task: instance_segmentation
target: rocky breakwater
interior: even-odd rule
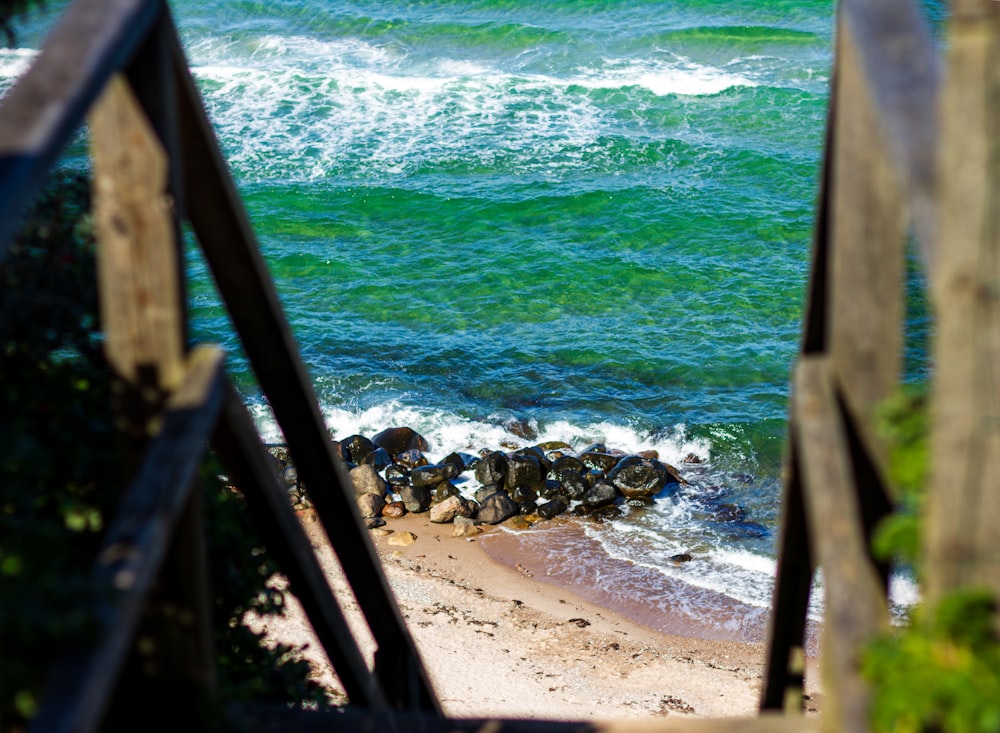
[[[642,507],[653,503],[654,497],[687,483],[676,468],[659,460],[655,452],[628,454],[599,443],[575,452],[568,443],[552,442],[506,451],[484,449],[475,454],[455,452],[432,464],[426,454],[430,447],[424,437],[408,427],[393,427],[370,437],[353,435],[333,443],[349,470],[361,516],[370,530],[385,526],[386,520],[407,514],[429,512],[430,522],[453,525],[456,537],[479,533],[482,525],[506,523],[521,528],[565,514],[609,519],[622,515],[622,505]],[[300,483],[284,446],[270,446],[271,453],[298,507],[308,507],[308,493]]]

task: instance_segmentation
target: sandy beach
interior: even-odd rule
[[[457,717],[489,717],[582,720],[635,719],[668,716],[724,717],[756,715],[765,654],[763,644],[668,634],[577,596],[565,587],[538,578],[529,557],[518,558],[511,534],[493,527],[472,538],[452,537],[452,525],[431,524],[427,515],[411,515],[390,521],[391,534],[372,536],[389,581],[446,714]],[[318,523],[311,511],[299,514],[348,618],[370,662],[374,645]],[[340,687],[296,601],[291,597],[287,617],[268,621],[267,636],[286,643],[305,644],[318,679],[335,691]],[[807,681],[808,708],[816,710],[819,695]],[[417,536],[409,547],[394,544],[405,531]]]

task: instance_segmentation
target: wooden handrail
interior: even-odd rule
[[[192,493],[207,444],[223,404],[222,351],[208,346],[192,352],[182,386],[169,401],[162,428],[150,445],[109,529],[95,568],[94,584],[99,600],[95,615],[100,629],[95,644],[71,652],[53,671],[39,717],[32,723],[32,731],[67,731],[82,732],[98,730],[130,648],[141,613],[168,550],[183,511]]]

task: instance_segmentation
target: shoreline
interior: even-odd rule
[[[371,536],[395,597],[447,716],[591,720],[660,717],[670,715],[705,717],[755,716],[764,664],[764,645],[759,641],[701,638],[695,633],[669,633],[643,622],[642,608],[615,608],[586,597],[575,587],[538,571],[537,560],[513,533],[493,528],[471,538],[453,537],[451,524],[432,524],[426,514],[408,515],[388,523],[391,534]],[[287,617],[249,623],[279,642],[303,645],[320,681],[338,691],[337,681],[296,600],[290,596]],[[313,512],[303,512],[299,515],[367,659],[371,662],[374,645]],[[814,711],[819,701],[812,674],[807,681],[808,707]],[[417,541],[406,547],[392,545],[389,539],[407,532],[414,534]]]

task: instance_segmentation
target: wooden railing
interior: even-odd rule
[[[479,730],[483,722],[445,719],[354,504],[348,477],[335,455],[303,364],[206,115],[164,0],[78,0],[66,12],[31,68],[0,102],[0,259],[14,234],[17,218],[88,113],[92,135],[101,298],[108,356],[118,384],[116,412],[133,440],[136,470],[96,565],[101,633],[91,646],[70,651],[57,665],[34,730],[96,730],[114,699],[143,609],[166,602],[186,612],[171,616],[186,642],[158,660],[171,680],[171,700],[156,700],[149,683],[128,688],[155,728],[208,728],[198,706],[213,690],[202,523],[195,476],[207,444],[219,454],[307,615],[350,699],[348,711],[331,714],[256,709],[233,715],[231,726],[259,729]],[[1000,464],[1000,389],[993,385],[1000,362],[998,181],[1000,5],[992,0],[955,0],[950,32],[948,80],[940,83],[935,46],[917,0],[841,0],[827,138],[801,355],[794,373],[779,563],[760,719],[725,721],[661,721],[640,730],[804,730],[816,723],[800,716],[806,611],[813,574],[822,567],[825,593],[823,726],[836,731],[866,731],[869,693],[857,670],[860,651],[887,623],[887,569],[873,560],[869,541],[873,527],[892,507],[883,448],[874,429],[874,411],[899,383],[902,350],[905,242],[913,235],[924,259],[935,311],[933,459],[927,546],[927,593],[932,599],[957,586],[984,585],[1000,594],[1000,563],[991,541],[1000,527],[1000,490],[992,483]],[[215,347],[188,348],[181,222],[190,223],[256,375],[377,645],[374,668],[369,669],[262,446],[250,416],[224,374],[222,353]],[[635,726],[505,721],[493,730],[631,730]]]
[[[894,495],[886,474],[886,451],[875,429],[877,407],[899,386],[903,351],[904,263],[906,241],[915,240],[923,262],[934,320],[931,427],[932,469],[925,515],[925,596],[932,602],[948,590],[983,586],[1000,598],[1000,559],[995,541],[1000,525],[1000,490],[995,471],[1000,464],[1000,393],[993,386],[1000,376],[1000,248],[998,82],[996,71],[1000,62],[1000,5],[990,0],[955,0],[949,22],[947,78],[939,79],[938,52],[919,3],[908,0],[841,0],[826,146],[801,355],[794,371],[779,561],[762,709],[793,707],[801,694],[801,663],[808,596],[815,569],[822,568],[825,608],[822,652],[823,728],[832,731],[867,731],[871,692],[860,676],[859,661],[866,644],[888,627],[887,568],[875,560],[870,549],[871,530],[891,510]]]

